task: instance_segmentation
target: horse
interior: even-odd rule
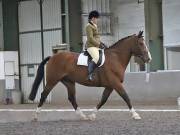
[[[137,119],[141,119],[140,115],[136,112],[131,103],[130,99],[123,86],[125,71],[132,55],[133,56],[140,58],[144,63],[148,63],[152,60],[151,55],[144,41],[143,35],[143,31],[140,31],[138,35],[134,34],[130,36],[124,38],[118,41],[114,44],[108,48],[104,49],[104,52],[106,60],[102,66],[97,68],[94,72],[93,80],[91,81],[87,79],[88,71],[86,66],[80,66],[76,64],[78,59],[79,53],[71,52],[63,52],[55,54],[51,56],[46,57],[40,64],[38,68],[37,73],[29,97],[29,99],[33,101],[35,99],[40,82],[43,80],[44,74],[44,67],[46,64],[46,84],[44,89],[41,95],[40,101],[37,108],[35,112],[34,120],[37,120],[42,106],[46,99],[48,95],[55,85],[59,82],[63,83],[67,89],[69,102],[71,103],[77,115],[81,118],[87,120],[95,120],[98,111],[106,102],[108,98],[114,89],[120,96],[121,96],[126,103],[132,115],[132,118]],[[78,106],[76,99],[76,94],[75,83],[78,83],[87,86],[103,87],[105,88],[102,95],[101,99],[97,106],[93,108],[93,113],[87,116],[81,110]]]

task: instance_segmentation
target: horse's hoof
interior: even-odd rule
[[[34,121],[34,122],[38,121],[38,114],[36,112],[34,115],[33,113],[32,121]]]
[[[80,119],[83,120],[89,120],[87,116],[81,116]]]
[[[81,108],[77,108],[76,113],[80,118],[82,120],[88,120],[87,116],[79,109]]]
[[[88,117],[84,114],[80,114],[82,115],[78,114],[78,116],[79,116],[81,120],[89,120]]]
[[[92,121],[94,121],[96,118],[96,114],[92,113],[94,114],[88,115],[88,118]]]
[[[138,115],[140,114],[135,114],[137,115],[133,115],[133,119],[138,120],[140,120],[142,118]]]
[[[141,117],[139,116],[133,118],[136,120],[141,120]]]
[[[38,118],[34,118],[33,117],[32,122],[37,122],[38,120]]]

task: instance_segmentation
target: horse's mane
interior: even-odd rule
[[[128,36],[121,39],[116,42],[112,45],[110,47],[116,46],[116,45],[125,40],[135,35],[135,34]]]

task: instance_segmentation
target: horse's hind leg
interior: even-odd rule
[[[78,106],[76,101],[75,92],[75,83],[70,81],[66,81],[62,80],[61,82],[66,86],[68,93],[68,99],[69,101],[72,105],[75,110],[77,110]]]
[[[98,110],[104,105],[109,97],[113,90],[112,88],[105,88],[103,93],[102,96],[101,100],[98,104],[96,108]]]
[[[41,108],[45,101],[50,92],[57,83],[58,82],[50,83],[48,81],[42,93],[41,94],[40,102],[39,102],[38,106],[34,115],[34,119],[35,121],[38,120],[38,114],[40,114]]]
[[[87,118],[85,114],[81,111],[77,104],[76,99],[75,82],[74,82],[67,80],[63,79],[65,80],[60,81],[66,86],[68,93],[68,99],[69,101],[72,105],[76,112],[76,114],[78,114],[82,119],[87,120]]]
[[[112,88],[105,88],[102,95],[101,100],[98,104],[93,110],[93,113],[87,117],[91,118],[89,119],[91,120],[95,120],[96,116],[96,114],[98,111],[106,102],[113,90]]]

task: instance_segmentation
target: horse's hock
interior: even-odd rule
[[[65,43],[63,44],[57,44],[56,46],[52,46],[53,55],[54,54],[61,52],[69,51],[69,45]]]

